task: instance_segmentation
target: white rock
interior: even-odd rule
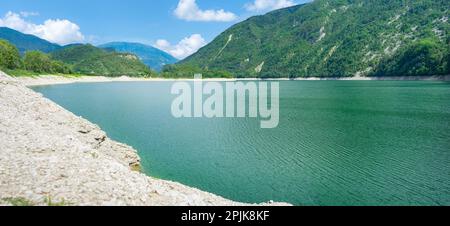
[[[0,205],[9,205],[2,200],[8,198],[27,198],[39,205],[46,205],[45,199],[50,197],[54,203],[62,200],[73,205],[154,205],[158,206],[173,205],[247,205],[242,203],[234,202],[221,197],[173,182],[154,179],[143,174],[133,172],[129,166],[139,164],[140,160],[136,150],[124,144],[120,144],[106,137],[106,133],[100,130],[99,127],[73,114],[24,86],[21,82],[16,81],[12,82],[10,77],[0,71],[0,81],[9,81],[0,83],[0,162],[1,169],[0,178]],[[94,159],[91,153],[95,153]]]

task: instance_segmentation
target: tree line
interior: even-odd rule
[[[18,49],[12,44],[5,40],[0,40],[0,69],[7,70],[26,70],[31,72],[40,73],[65,74],[69,74],[73,73],[73,72],[70,66],[60,61],[54,60],[49,55],[44,53],[40,51],[29,51],[25,52],[23,56],[21,56]]]

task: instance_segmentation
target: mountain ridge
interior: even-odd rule
[[[252,17],[229,28],[200,50],[177,64],[181,68],[188,66],[200,68],[204,71],[213,70],[226,70],[238,77],[329,77],[423,75],[449,74],[449,57],[448,18],[450,3],[442,0],[408,1],[381,1],[341,0],[335,1],[317,0],[312,2],[270,12],[264,15]],[[412,59],[408,69],[404,67],[406,59]]]
[[[140,43],[132,42],[109,42],[111,43],[106,43],[98,46],[99,48],[116,50],[114,51],[125,53],[131,53],[137,55],[144,64],[157,71],[159,71],[166,65],[175,63],[179,60],[167,53],[161,50],[151,46]]]
[[[69,45],[51,53],[51,57],[56,60],[58,60],[67,64],[72,65],[73,70],[78,73],[89,75],[99,75],[115,77],[124,75],[141,77],[142,76],[148,76],[153,73],[146,65],[141,62],[137,56],[129,53],[122,53],[107,51],[89,44],[77,44],[75,45]]]
[[[4,39],[13,44],[17,47],[20,53],[22,54],[27,51],[38,50],[47,53],[54,51],[61,48],[61,46],[57,44],[53,43],[30,34],[26,34],[10,28],[4,27],[0,27],[0,39]]]

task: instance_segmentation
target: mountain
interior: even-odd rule
[[[176,65],[181,71],[185,67],[198,67],[205,71],[214,70],[226,70],[238,77],[261,77],[360,76],[426,75],[449,74],[449,48],[450,44],[448,19],[450,6],[450,1],[446,0],[329,0],[316,0],[312,2],[274,11],[265,15],[252,17],[231,27],[197,52]]]
[[[33,35],[24,34],[18,31],[5,27],[0,27],[0,39],[6,40],[15,45],[22,54],[27,51],[34,50],[38,50],[47,53],[56,50],[60,48],[60,46],[37,37]]]
[[[130,53],[137,55],[144,64],[157,71],[160,71],[164,65],[176,63],[178,60],[165,52],[153,47],[138,43],[118,42],[113,42],[105,44],[98,46],[101,48],[107,49],[111,49],[117,51],[117,52]]]
[[[142,63],[136,55],[125,53],[118,53],[113,51],[109,51],[87,44],[77,44],[73,45],[70,45],[51,53],[52,58],[63,62],[72,66],[73,70],[78,73],[90,75],[94,75],[111,76],[111,77],[124,75],[131,76],[148,76],[153,73],[146,65]]]

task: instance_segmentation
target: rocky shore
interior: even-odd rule
[[[137,206],[141,205],[162,206],[173,205],[177,206],[204,205],[249,205],[242,203],[236,202],[177,183],[163,180],[155,179],[138,172],[140,160],[136,152],[133,148],[109,139],[99,127],[82,118],[78,117],[26,87],[22,81],[9,77],[0,71],[0,205],[114,205],[128,205]],[[272,205],[286,205],[282,203],[268,203]]]
[[[50,75],[42,75],[44,76],[30,77],[19,77],[15,79],[26,86],[31,86],[50,85],[88,82],[122,82],[127,81],[131,82],[136,81],[177,81],[181,80],[186,81],[190,81],[194,79],[177,79],[155,78],[137,78],[124,76],[112,78],[100,76],[91,76],[69,77]],[[288,78],[265,79],[263,80],[270,81],[319,81],[328,80],[351,81],[450,81],[450,75],[442,75],[440,76],[408,76],[386,77],[321,77],[299,78],[292,79]],[[263,79],[253,78],[242,78],[238,79],[222,78],[204,78],[203,81],[244,81],[242,82],[251,81],[260,81]]]
[[[17,77],[16,80],[21,82],[23,85],[28,86],[56,85],[59,84],[82,83],[87,82],[89,83],[94,82],[132,82],[153,81],[151,82],[160,81],[169,81],[190,80],[194,79],[177,79],[155,78],[140,78],[124,76],[118,77],[89,76],[69,77],[60,76],[54,75],[42,75],[35,77]],[[205,81],[236,81],[236,79],[218,78],[206,78]]]

